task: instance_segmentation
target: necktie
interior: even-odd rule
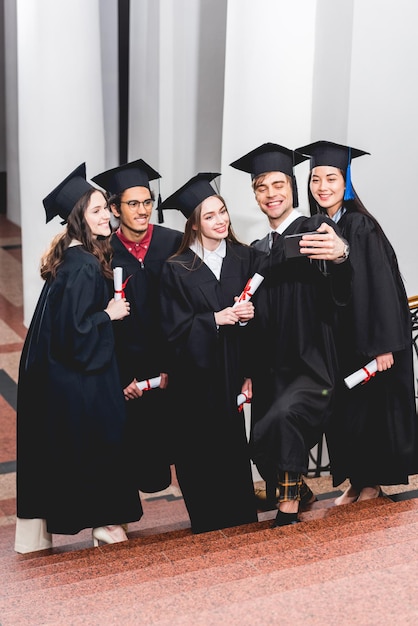
[[[271,235],[272,239],[272,247],[274,246],[276,241],[279,236],[279,233],[275,231],[272,231]]]

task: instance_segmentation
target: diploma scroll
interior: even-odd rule
[[[264,279],[264,276],[257,273],[255,273],[252,278],[249,279],[238,299],[234,304],[233,308],[239,303],[244,301],[245,302],[249,301]]]
[[[118,300],[122,299],[123,289],[123,268],[121,267],[115,267],[113,270],[114,292],[114,300]]]
[[[264,279],[264,276],[257,273],[255,273],[252,278],[249,279],[238,299],[234,304],[232,308],[233,308],[239,303],[244,301],[245,302],[249,301]],[[245,326],[248,322],[239,322],[239,326]]]
[[[377,363],[376,358],[362,368],[358,370],[344,379],[346,386],[351,389],[360,383],[364,383],[369,381],[371,377],[373,377],[377,371]]]
[[[249,403],[250,401],[248,398],[247,394],[243,393],[239,393],[237,397],[237,402],[238,410],[241,411],[243,410],[243,406],[245,403]]]
[[[160,376],[144,380],[136,383],[137,387],[141,390],[145,391],[146,390],[154,389],[159,387],[161,382],[161,376]]]

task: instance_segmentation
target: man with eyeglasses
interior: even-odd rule
[[[119,224],[111,239],[114,254],[111,266],[123,268],[123,292],[131,307],[131,315],[114,325],[115,345],[126,403],[128,418],[127,423],[128,443],[132,465],[132,475],[126,479],[134,479],[140,491],[151,493],[167,488],[171,481],[170,456],[169,445],[171,441],[169,399],[167,353],[160,328],[159,297],[160,275],[164,261],[179,248],[183,233],[167,227],[150,223],[155,197],[149,182],[162,177],[144,161],[140,159],[95,175],[92,180],[107,191],[109,206]],[[160,387],[145,392],[138,388],[136,382],[149,381],[161,376]]]

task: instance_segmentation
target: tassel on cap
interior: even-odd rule
[[[355,199],[355,196],[352,184],[351,177],[351,149],[349,146],[348,151],[348,164],[346,170],[346,184],[344,196],[343,200],[351,200]]]
[[[162,194],[158,193],[157,205],[158,223],[160,224],[164,223],[163,211],[160,207],[161,203],[161,195]]]
[[[296,149],[296,151],[311,156],[311,169],[318,166],[330,166],[338,168],[346,173],[346,184],[344,200],[352,200],[356,198],[351,179],[351,163],[352,159],[361,156],[370,154],[369,152],[332,142],[321,140]],[[348,160],[347,157],[347,150],[348,152]]]
[[[298,198],[298,194],[296,178],[295,176],[292,176],[292,184],[293,204],[293,208],[297,208],[299,205]]]

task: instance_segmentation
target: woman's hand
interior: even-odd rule
[[[393,353],[387,353],[376,356],[377,367],[377,371],[381,372],[391,368],[394,363]]]
[[[244,301],[238,302],[238,297],[235,297],[236,303],[234,306],[234,311],[238,314],[239,318],[239,322],[247,322],[254,318],[255,310],[253,303],[250,301]]]
[[[111,320],[120,320],[124,318],[130,314],[130,304],[126,301],[126,297],[119,300],[112,298],[109,302],[105,310],[105,311],[109,316]]]
[[[228,307],[220,311],[214,313],[215,321],[218,326],[227,325],[233,325],[239,322],[246,322],[254,317],[254,305],[250,302],[245,302],[243,301],[232,307]]]
[[[301,253],[307,256],[311,259],[334,261],[344,258],[347,242],[337,235],[336,231],[328,224],[323,222],[315,234],[303,235],[300,245],[300,249]]]

